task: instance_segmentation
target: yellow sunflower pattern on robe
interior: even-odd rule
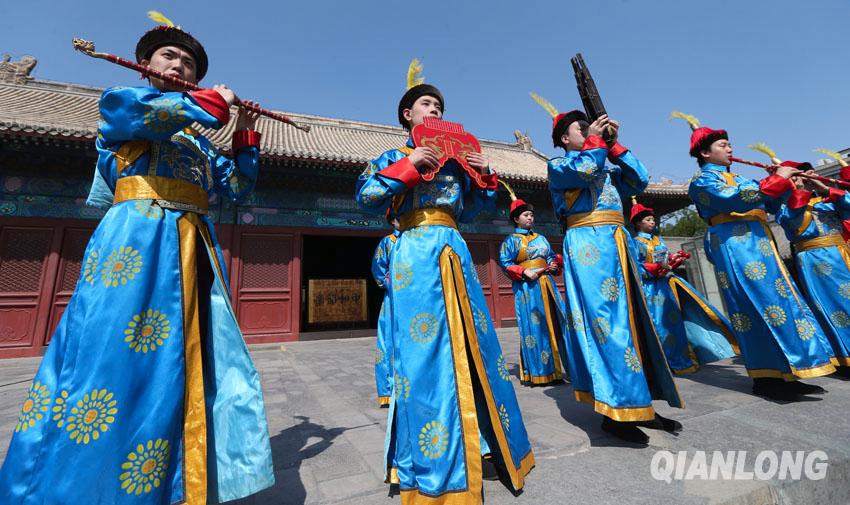
[[[143,123],[147,129],[157,133],[161,133],[174,130],[174,125],[184,123],[187,113],[183,108],[183,104],[173,99],[167,98],[160,98],[162,99],[151,100],[148,105],[148,110],[143,117]]]
[[[146,353],[155,351],[158,346],[162,346],[165,340],[169,337],[171,329],[169,320],[166,315],[158,310],[149,309],[133,316],[124,332],[124,341],[136,352]]]
[[[850,315],[843,310],[838,310],[833,312],[830,316],[830,318],[834,326],[838,328],[845,328],[850,327]]]
[[[499,415],[501,423],[506,431],[510,431],[510,421],[508,413],[506,408],[503,403],[499,408]]]
[[[744,270],[745,275],[748,279],[753,280],[762,280],[766,277],[767,269],[764,263],[760,261],[750,261],[745,265]]]
[[[62,390],[56,398],[54,402],[54,406],[52,408],[53,415],[52,419],[56,424],[58,428],[63,428],[65,421],[65,416],[67,411],[69,392],[66,390]]]
[[[541,351],[541,361],[544,365],[548,365],[550,357],[550,354],[545,349]]]
[[[434,420],[429,422],[420,430],[418,442],[420,450],[425,457],[431,459],[438,459],[443,455],[448,445],[448,433],[444,425],[438,421]]]
[[[160,206],[155,204],[152,200],[136,200],[134,204],[134,209],[142,215],[151,219],[158,219],[163,218],[164,212]]]
[[[785,311],[781,307],[777,305],[768,305],[764,310],[762,314],[769,325],[776,327],[783,325],[787,319]]]
[[[766,238],[762,238],[757,241],[757,246],[761,254],[766,257],[773,255],[773,248],[770,239]]]
[[[488,331],[488,316],[484,311],[477,307],[475,307],[474,318],[477,330],[482,334],[486,334]]]
[[[409,264],[402,262],[397,262],[395,266],[395,272],[393,275],[391,283],[394,291],[398,291],[404,289],[409,285],[413,277],[413,272],[411,267]]]
[[[813,264],[812,268],[815,274],[820,277],[829,277],[832,273],[833,267],[829,262],[825,261],[817,261]]]
[[[598,317],[594,319],[592,324],[593,332],[596,338],[600,344],[605,344],[611,332],[611,327],[610,323],[606,318],[602,317]]]
[[[503,380],[510,381],[511,378],[509,368],[508,370],[507,364],[503,355],[500,355],[497,361],[497,368],[499,375]]]
[[[727,273],[722,271],[717,271],[717,278],[719,286],[723,289],[730,289],[731,285]]]
[[[129,453],[125,462],[120,466],[123,471],[119,476],[121,487],[128,495],[137,495],[150,493],[154,488],[158,488],[165,478],[171,451],[171,446],[167,440],[155,439],[136,446],[135,450]]]
[[[789,289],[784,279],[780,277],[775,280],[774,285],[777,294],[783,298],[788,298],[790,295]]]
[[[134,279],[136,274],[140,272],[143,264],[142,257],[138,251],[129,246],[121,246],[120,248],[111,252],[104,262],[101,271],[101,279],[106,287],[117,287],[119,284],[124,285],[130,280]]]
[[[436,336],[438,328],[438,322],[436,316],[430,313],[423,312],[414,316],[410,324],[409,332],[412,339],[414,341],[421,344],[427,344]]]
[[[580,309],[573,309],[569,316],[571,326],[574,330],[579,332],[584,331],[584,321],[583,314]]]
[[[600,260],[600,251],[598,247],[593,244],[588,243],[580,246],[573,256],[582,266],[593,266]]]
[[[762,197],[760,191],[756,189],[752,188],[744,188],[739,193],[741,198],[744,202],[751,203],[755,203],[760,201]]]
[[[70,438],[78,444],[88,444],[92,441],[99,439],[102,434],[106,432],[114,421],[118,411],[117,402],[113,394],[105,389],[95,389],[88,393],[84,394],[83,398],[77,401],[75,406],[71,408],[66,423],[66,430],[69,434]]]
[[[734,329],[739,332],[746,332],[752,329],[752,325],[751,321],[747,315],[742,313],[733,313],[730,318]]]
[[[840,285],[838,291],[841,297],[845,298],[846,299],[850,299],[850,282],[845,282]]]
[[[527,335],[524,340],[525,344],[528,349],[532,349],[535,347],[536,343],[535,337],[532,335]]]
[[[624,354],[624,359],[627,366],[631,371],[637,373],[642,370],[642,366],[639,359],[634,350],[631,347],[627,347]]]
[[[93,285],[97,280],[100,262],[100,254],[98,250],[94,250],[87,256],[86,260],[81,277],[82,277],[84,282]]]
[[[403,401],[408,399],[410,392],[410,380],[405,376],[400,375],[399,373],[395,373],[394,379],[396,399]]]
[[[38,381],[34,381],[28,392],[24,402],[15,428],[15,432],[21,432],[33,427],[37,422],[41,421],[48,412],[51,399],[51,393],[46,386],[42,384]]]
[[[604,279],[601,286],[601,293],[603,297],[610,301],[616,301],[619,297],[620,293],[620,289],[617,278],[613,277],[609,277]]]
[[[811,322],[806,319],[796,319],[795,324],[798,335],[803,341],[811,339],[815,333],[815,327]]]

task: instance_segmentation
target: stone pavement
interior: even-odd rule
[[[485,482],[486,505],[605,504],[850,504],[850,381],[828,378],[810,380],[830,392],[809,402],[778,404],[749,395],[750,382],[740,365],[728,360],[675,380],[687,404],[683,411],[655,402],[660,413],[683,421],[684,431],[677,436],[645,429],[651,438],[649,448],[626,447],[600,430],[600,417],[587,406],[574,401],[570,384],[547,387],[522,387],[515,377],[515,387],[538,464],[527,478],[525,491],[516,498],[499,482]],[[399,505],[400,497],[388,497],[388,486],[382,483],[382,453],[387,410],[376,407],[373,374],[374,337],[259,346],[251,349],[263,381],[277,483],[273,488],[234,503],[241,505],[325,504],[366,505]],[[824,480],[675,480],[669,485],[650,476],[651,457],[659,450],[688,451],[689,462],[697,450],[712,451],[748,451],[747,470],[752,470],[754,457],[761,450],[826,451],[829,465]],[[3,458],[24,397],[39,359],[0,360],[0,460]],[[518,337],[515,329],[499,330],[503,349],[515,376],[518,359]]]

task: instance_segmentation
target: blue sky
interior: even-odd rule
[[[33,75],[39,78],[103,86],[139,84],[130,71],[74,53],[69,40],[76,35],[96,41],[97,49],[130,57],[137,38],[153,24],[145,17],[148,9],[158,9],[203,41],[212,63],[204,85],[225,82],[241,95],[276,109],[381,123],[393,124],[409,61],[414,55],[424,62],[426,80],[441,87],[447,99],[447,119],[465,124],[467,130],[482,138],[512,141],[515,128],[529,133],[536,148],[551,156],[550,117],[527,96],[534,89],[564,111],[580,106],[568,58],[582,51],[611,116],[622,121],[621,140],[647,165],[655,181],[665,176],[681,182],[690,178],[696,166],[687,154],[689,131],[685,123],[667,120],[673,108],[697,115],[705,125],[728,129],[738,156],[765,161],[745,145],[764,140],[784,159],[814,160],[816,147],[838,149],[850,146],[845,119],[850,111],[850,60],[848,56],[850,3],[845,0],[798,2],[780,0],[692,2],[679,0],[515,1],[435,1],[427,3],[386,0],[277,2],[260,0],[237,2],[55,1],[0,2],[0,52],[10,52],[14,59],[29,53],[40,59]],[[738,167],[740,173],[760,177],[758,169]]]

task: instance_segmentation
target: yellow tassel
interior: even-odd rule
[[[837,161],[842,167],[848,167],[848,162],[844,159],[840,153],[821,148],[818,148],[813,151],[821,153]]]
[[[557,109],[553,104],[537,94],[533,92],[529,92],[531,98],[541,106],[545,110],[549,113],[552,118],[554,118],[560,113]]]
[[[158,11],[152,10],[147,13],[149,18],[155,22],[164,25],[171,27],[175,27],[174,23],[160,12]]]
[[[509,185],[501,179],[498,179],[498,182],[502,184],[508,192],[510,197],[511,201],[513,201],[517,200],[517,197],[515,193]]]
[[[422,76],[423,68],[418,58],[413,58],[409,66],[407,74],[407,88],[408,90],[416,86],[425,82],[424,76]]]
[[[637,196],[631,196],[631,203],[633,206],[638,204],[636,197]]]
[[[685,120],[693,131],[700,127],[700,122],[695,116],[678,111],[671,111],[670,119],[676,118]]]
[[[749,145],[748,148],[755,151],[766,155],[770,158],[771,162],[778,165],[782,162],[776,155],[776,154],[765,142],[760,142],[760,143]]]

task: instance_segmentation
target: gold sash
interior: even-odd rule
[[[132,200],[155,200],[163,207],[190,211],[203,214],[207,212],[209,196],[205,190],[201,187],[183,180],[159,176],[126,176],[118,179],[114,195],[114,204]]]
[[[845,243],[840,235],[827,235],[801,241],[794,244],[794,247],[797,252],[801,252],[810,250],[835,246],[841,247],[845,245]]]
[[[438,225],[445,226],[457,229],[455,220],[451,213],[444,210],[433,208],[427,208],[423,209],[418,209],[410,211],[404,214],[399,218],[400,228],[403,232],[414,227],[426,225]]]
[[[622,225],[625,223],[623,214],[619,211],[609,210],[602,210],[591,212],[574,214],[566,218],[566,228],[572,228],[603,225]]]
[[[548,265],[545,259],[541,258],[534,258],[536,259],[527,260],[519,263],[519,267],[520,266],[526,269],[531,268],[546,268]]]
[[[760,221],[766,224],[767,220],[767,215],[765,211],[761,209],[754,209],[743,213],[734,212],[730,213],[719,214],[709,219],[709,224],[713,226],[726,223],[740,221]]]

